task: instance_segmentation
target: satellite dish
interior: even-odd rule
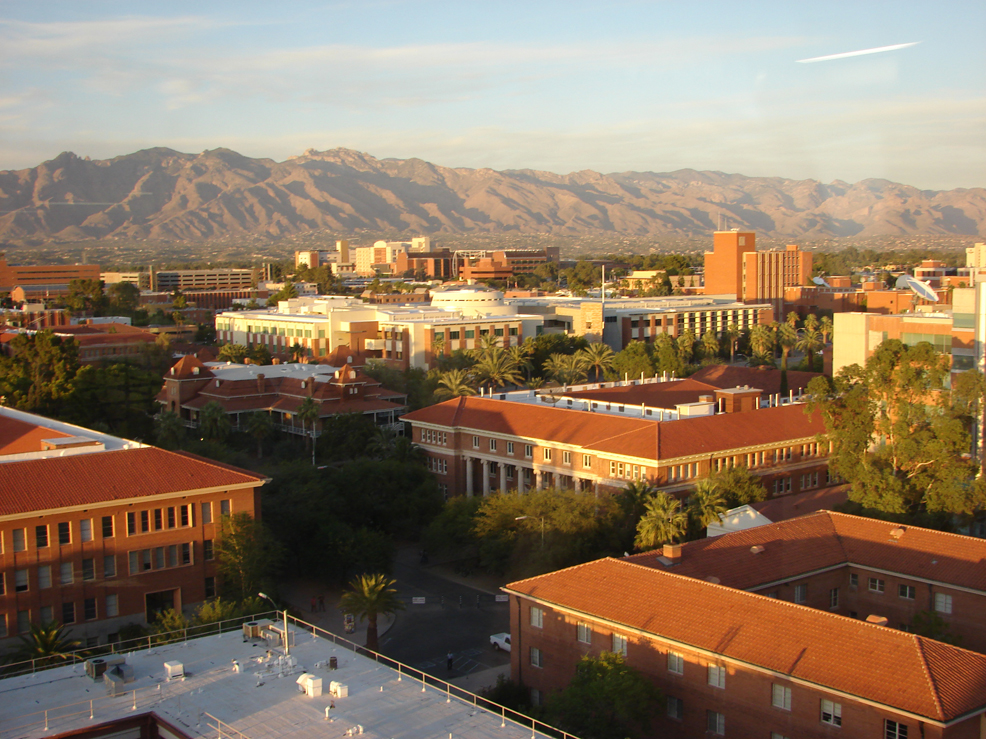
[[[812,278],[813,283],[818,286],[829,288],[831,287],[823,277],[819,276],[815,276],[817,277]]]
[[[896,280],[896,287],[899,289],[909,289],[916,295],[921,298],[930,302],[938,302],[938,296],[928,283],[919,280],[907,274],[903,274]]]

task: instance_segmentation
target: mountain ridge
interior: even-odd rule
[[[929,191],[875,177],[854,183],[763,177],[689,169],[661,173],[630,171],[606,174],[588,170],[562,174],[531,169],[450,168],[417,159],[378,158],[352,149],[309,150],[280,162],[267,158],[252,158],[223,147],[191,155],[162,146],[102,160],[89,160],[67,152],[29,169],[0,171],[0,239],[38,238],[56,240],[115,238],[197,241],[246,234],[277,238],[319,229],[348,234],[357,230],[429,233],[608,234],[641,237],[703,237],[725,217],[727,227],[754,230],[768,238],[810,240],[850,237],[934,235],[978,235],[986,233],[986,188]]]

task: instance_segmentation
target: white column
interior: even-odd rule
[[[489,467],[490,463],[488,460],[481,460],[482,472],[482,484],[483,496],[486,497],[490,495],[490,483],[489,479],[490,473]]]
[[[463,457],[466,468],[466,496],[470,499],[473,495],[473,460],[469,457]]]
[[[502,462],[499,463],[500,479],[500,490],[501,494],[507,494],[507,465]]]
[[[517,486],[518,491],[521,495],[524,493],[526,488],[525,479],[526,468],[516,464]]]
[[[582,479],[573,476],[574,490],[579,494],[582,490]]]
[[[535,470],[536,484],[536,490],[540,492],[543,488],[543,473],[539,470]]]

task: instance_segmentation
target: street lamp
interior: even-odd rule
[[[515,521],[519,521],[534,518],[539,518],[541,523],[541,548],[544,549],[544,532],[545,518],[542,516],[535,516],[523,515],[525,516],[515,517]]]
[[[288,616],[285,608],[282,610],[284,622],[284,653],[287,658],[289,654]],[[277,606],[271,597],[262,592],[258,592],[258,597],[262,598],[270,602],[274,606],[276,612]]]

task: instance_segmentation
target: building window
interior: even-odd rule
[[[881,594],[885,592],[885,582],[882,578],[868,578],[868,590],[873,593]]]
[[[192,515],[192,508],[191,504],[179,506],[179,511],[180,525],[184,527],[194,526]]]
[[[535,688],[530,688],[530,698],[532,706],[540,706],[542,702],[541,697],[541,691]]]
[[[140,529],[141,533],[147,533],[150,529],[150,518],[149,511],[145,510],[140,512]]]
[[[543,457],[544,461],[550,462],[552,459],[552,449],[546,447],[543,451]]]
[[[711,686],[724,689],[725,685],[726,670],[724,666],[713,664],[708,664],[708,684]]]
[[[167,507],[167,528],[172,529],[176,527],[176,514],[175,507]]]
[[[88,542],[93,540],[93,536],[92,519],[82,519],[80,522],[80,538],[82,542]]]
[[[530,625],[537,628],[543,628],[543,619],[544,611],[537,607],[531,606],[530,611]]]
[[[73,583],[74,579],[74,573],[73,564],[70,562],[66,562],[60,564],[60,585],[68,585]]]
[[[0,638],[5,638],[9,636],[8,628],[7,623],[7,616],[5,612],[0,615]]]
[[[540,668],[543,667],[543,660],[542,653],[540,649],[535,647],[530,647],[530,662],[532,666]]]
[[[794,602],[798,604],[804,604],[807,599],[807,584],[801,584],[795,586],[794,591]]]
[[[13,546],[13,552],[21,552],[26,551],[26,529],[22,528],[12,530]]]
[[[127,512],[127,532],[128,536],[135,535],[136,533],[136,514],[133,512]]]
[[[85,581],[95,579],[95,570],[94,559],[90,558],[86,558],[82,560],[82,579]]]
[[[570,465],[572,460],[571,451],[563,451],[563,464]]]
[[[472,444],[473,448],[478,449],[479,447],[479,437],[474,435],[472,438]]]
[[[203,502],[201,505],[201,516],[203,524],[207,524],[212,523],[212,502]]]
[[[214,551],[213,540],[203,540],[203,559],[208,562],[214,558]]]
[[[916,595],[916,590],[914,586],[900,584],[898,589],[899,597],[905,599],[914,600]]]
[[[231,513],[231,502],[228,498],[220,501],[220,516],[229,516]]]
[[[939,613],[944,614],[952,614],[952,595],[941,593],[936,593],[934,600],[934,610]]]
[[[15,592],[26,592],[29,588],[29,574],[27,569],[15,570]]]
[[[683,716],[683,701],[679,698],[668,695],[666,704],[667,706],[667,716],[672,719],[678,720],[682,720]]]
[[[495,439],[490,439],[489,442],[489,449],[492,453],[497,451],[497,440]]]
[[[188,565],[192,563],[191,550],[191,545],[188,543],[184,543],[180,545],[181,547],[181,565]]]
[[[153,513],[154,513],[154,530],[157,531],[161,530],[163,527],[163,522],[162,509],[155,509]],[[173,513],[172,515],[172,521],[173,519]]]
[[[75,606],[74,602],[66,602],[62,604],[62,624],[70,624],[75,622]]]
[[[51,569],[51,565],[40,565],[38,568],[38,585],[39,589],[46,589],[52,587]]]
[[[507,442],[507,454],[512,456],[514,453],[514,443],[512,442]]]
[[[791,711],[791,689],[787,686],[776,684],[772,684],[772,706],[787,711]]]
[[[577,625],[577,638],[578,642],[586,644],[591,644],[592,640],[592,632],[591,627],[588,623],[579,622]]]
[[[830,591],[830,609],[838,608],[839,604],[839,588],[831,588]]]
[[[855,590],[858,586],[858,574],[854,573],[850,573],[850,588]]]
[[[531,445],[525,445],[525,458],[531,459],[533,456],[533,446]]]
[[[106,617],[113,617],[118,615],[118,596],[115,594],[111,594],[106,596],[105,604],[106,608]]]
[[[668,667],[668,671],[672,673],[682,675],[684,667],[684,658],[682,654],[669,651],[667,661]]]
[[[908,726],[885,718],[885,739],[907,739],[908,735]]]
[[[84,601],[84,619],[88,621],[97,619],[97,615],[96,598],[86,598]]]
[[[215,597],[216,593],[215,577],[210,576],[205,578],[205,597],[210,598]]]
[[[842,723],[841,714],[841,704],[827,700],[821,700],[821,722],[831,725],[841,727]]]
[[[116,564],[115,555],[106,555],[103,559],[104,578],[111,578],[116,576]]]
[[[623,635],[614,633],[612,636],[612,650],[614,654],[618,654],[624,657],[627,657],[627,637]]]
[[[30,629],[30,610],[22,610],[17,612],[17,625],[18,633],[27,633]]]
[[[48,529],[47,525],[39,525],[35,527],[36,529],[36,548],[43,548],[48,547],[49,543],[48,533]]]
[[[725,718],[724,714],[714,711],[709,710],[707,713],[707,732],[716,735],[724,735],[725,731]]]
[[[592,459],[591,455],[583,454],[582,457],[582,466],[587,469],[592,467]]]
[[[103,516],[101,521],[102,533],[103,538],[114,538],[114,520],[112,516]]]

